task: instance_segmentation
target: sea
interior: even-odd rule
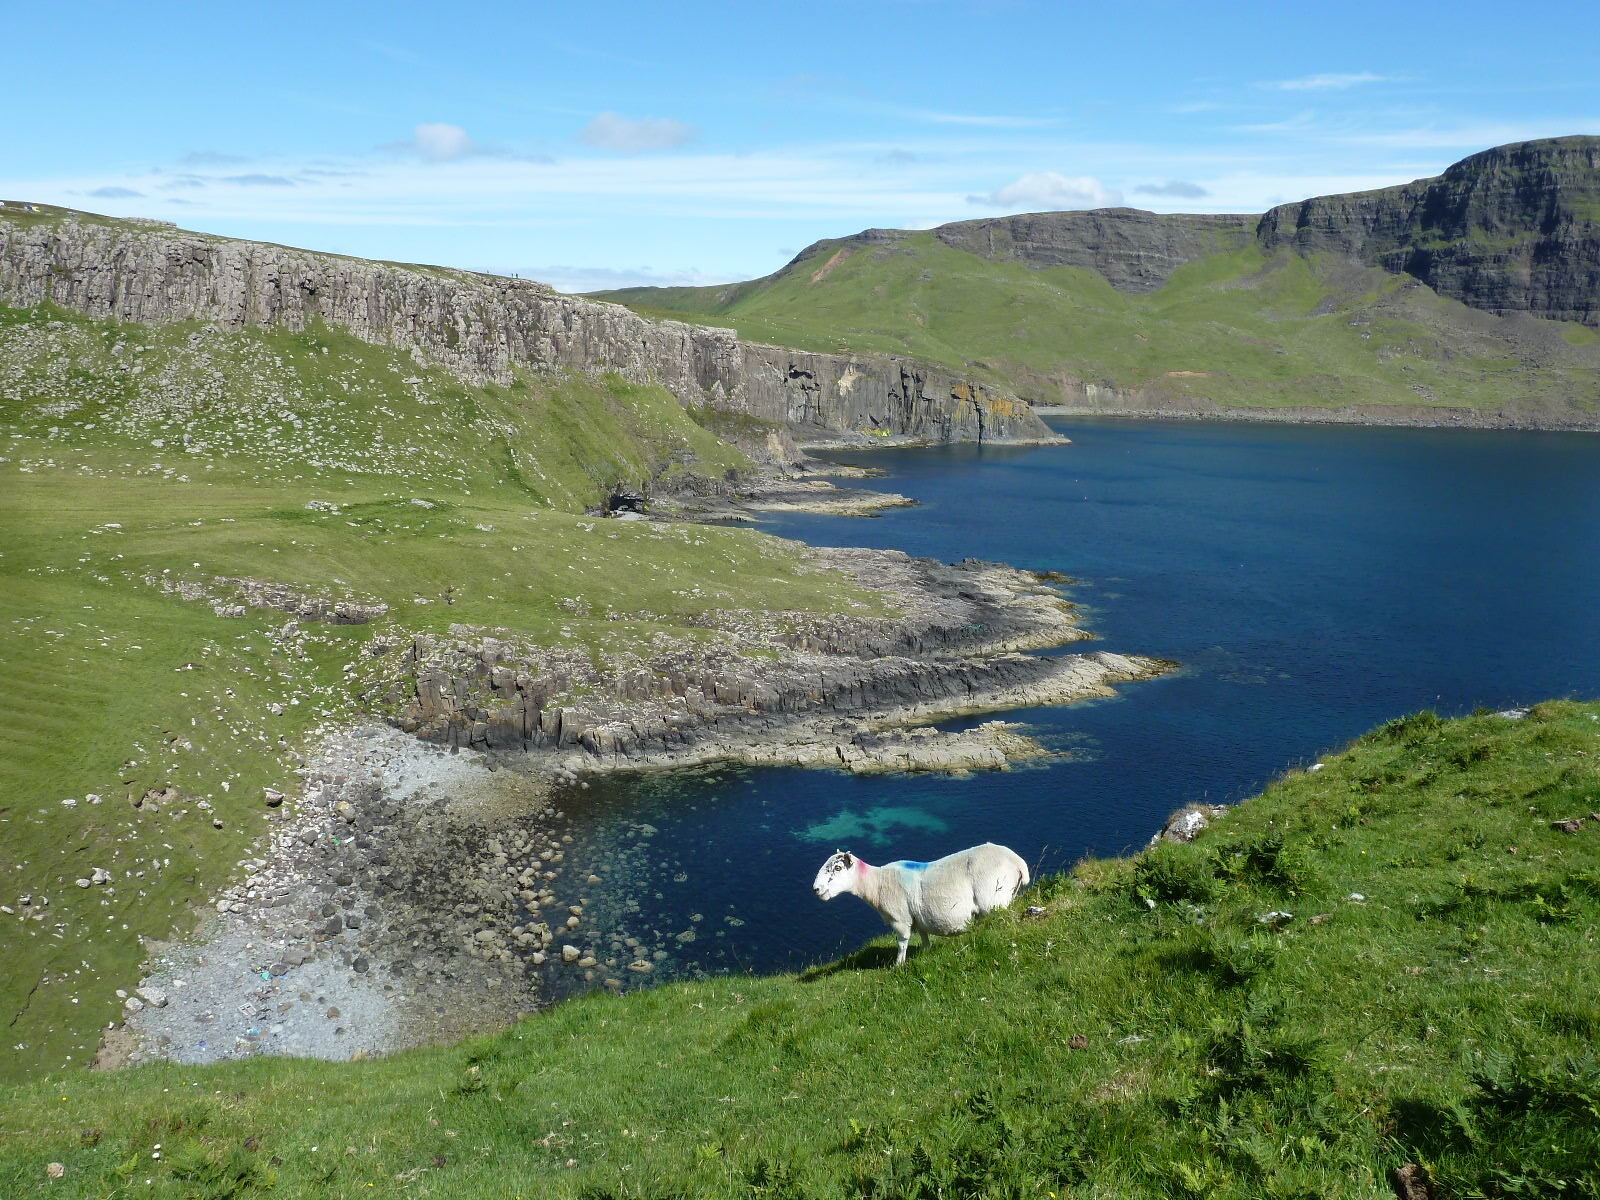
[[[818,866],[838,848],[877,862],[930,859],[987,840],[1011,846],[1039,871],[1061,871],[1085,855],[1114,855],[1142,847],[1172,811],[1192,802],[1235,803],[1389,719],[1424,708],[1447,715],[1600,695],[1600,435],[1075,418],[1050,421],[1070,446],[953,446],[835,454],[835,460],[886,471],[874,484],[919,501],[868,519],[786,513],[763,523],[766,532],[818,545],[887,547],[953,562],[970,556],[1068,575],[1064,591],[1098,641],[1072,646],[1162,657],[1183,664],[1169,677],[1121,686],[1113,699],[1008,712],[1057,755],[1004,772],[857,777],[831,770],[727,767],[604,779],[561,796],[573,866],[600,877],[587,899],[601,922],[669,952],[652,978],[801,969],[847,953],[884,931],[875,913],[850,896],[824,905],[809,889]]]

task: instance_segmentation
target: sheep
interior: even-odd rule
[[[912,931],[918,932],[924,950],[930,944],[930,934],[951,935],[964,931],[975,917],[1009,904],[1029,881],[1028,865],[1012,850],[991,842],[951,854],[930,863],[898,860],[875,868],[847,850],[835,853],[822,866],[813,882],[814,893],[825,902],[843,893],[855,894],[876,909],[898,938],[897,966],[905,962]]]

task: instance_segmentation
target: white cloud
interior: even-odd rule
[[[1119,205],[1123,202],[1120,192],[1107,188],[1097,179],[1088,176],[1070,177],[1052,171],[1027,172],[1012,183],[987,194],[967,196],[968,203],[981,206],[1004,208],[1016,211],[1032,211],[1094,208]]]
[[[142,197],[144,193],[130,188],[119,186],[105,186],[91,190],[86,194],[92,197],[106,199],[121,199]]]
[[[1362,85],[1389,81],[1389,77],[1369,72],[1351,73],[1323,73],[1285,80],[1263,82],[1257,86],[1282,91],[1318,91],[1343,90]]]
[[[416,126],[411,142],[406,144],[425,159],[436,162],[457,160],[471,156],[478,152],[479,148],[472,137],[460,126],[447,123],[424,123]]]
[[[631,119],[612,111],[603,111],[590,120],[577,135],[580,141],[597,148],[629,154],[669,149],[686,144],[699,133],[695,127],[684,122],[668,118],[653,118]]]

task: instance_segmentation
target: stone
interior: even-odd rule
[[[583,954],[577,947],[569,945],[563,945],[561,951],[563,961],[570,963],[577,962]]]
[[[1420,1164],[1409,1163],[1393,1169],[1389,1178],[1398,1200],[1433,1200],[1433,1195],[1426,1171]]]
[[[1227,806],[1203,805],[1192,805],[1180,810],[1169,817],[1161,829],[1150,840],[1151,844],[1164,841],[1182,843],[1190,842],[1213,822],[1227,813]]]

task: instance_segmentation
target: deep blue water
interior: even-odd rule
[[[602,783],[569,798],[577,861],[593,862],[605,877],[596,905],[647,944],[667,943],[681,968],[771,970],[829,958],[882,931],[874,913],[849,896],[823,906],[808,889],[817,867],[834,848],[852,848],[872,862],[932,858],[986,839],[1005,843],[1046,870],[1142,844],[1169,812],[1192,800],[1231,801],[1253,793],[1269,778],[1398,715],[1426,706],[1450,714],[1600,691],[1600,436],[1102,420],[1053,421],[1075,444],[1041,448],[954,447],[838,456],[891,472],[880,484],[922,502],[869,520],[787,515],[764,528],[816,544],[885,546],[949,560],[974,556],[1067,573],[1078,581],[1067,590],[1104,648],[1182,661],[1177,676],[1124,687],[1116,700],[1010,714],[1073,757],[1044,766],[956,779],[932,776],[858,778],[826,771],[726,769]]]

